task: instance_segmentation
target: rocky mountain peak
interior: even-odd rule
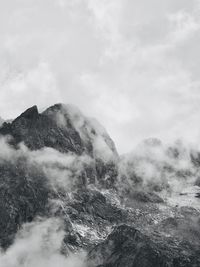
[[[193,185],[200,172],[199,154],[194,151],[192,161],[196,164],[190,165],[190,156],[181,144],[170,147],[173,153],[169,153],[169,148],[159,140],[153,138],[146,140],[132,153],[119,158],[114,143],[104,128],[96,121],[86,116],[76,107],[59,103],[54,105],[39,113],[36,105],[30,108],[11,122],[4,122],[0,129],[0,248],[0,263],[1,261],[1,249],[10,252],[18,241],[18,233],[23,232],[26,227],[45,225],[59,218],[63,230],[60,247],[55,251],[61,251],[66,257],[75,251],[86,250],[88,267],[133,267],[162,267],[166,266],[177,267],[195,267],[200,266],[199,248],[200,240],[199,218],[200,218],[198,184]],[[19,259],[21,264],[16,266],[30,266],[22,245],[22,253]],[[41,236],[41,243],[44,237],[45,250],[48,241],[45,236]],[[185,203],[192,203],[189,207],[184,207]],[[41,245],[36,244],[39,251]],[[52,232],[48,230],[48,236]],[[180,188],[181,184],[185,189]]]
[[[38,109],[36,105],[33,106],[29,108],[25,111],[18,117],[13,121],[15,121],[19,120],[23,118],[29,120],[33,120],[37,118],[38,118],[39,114]]]
[[[48,108],[43,112],[39,114],[37,106],[34,106],[28,109],[10,123],[4,123],[0,129],[0,134],[5,135],[9,135],[13,137],[13,142],[16,146],[19,142],[24,142],[29,149],[36,150],[45,147],[50,147],[62,152],[66,152],[70,151],[79,154],[85,153],[99,157],[108,152],[112,155],[117,155],[117,153],[113,142],[105,130],[93,123],[93,121],[85,116],[75,107],[59,103]],[[104,151],[100,151],[103,146]]]

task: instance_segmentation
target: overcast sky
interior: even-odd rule
[[[191,141],[200,140],[200,0],[7,0],[0,2],[0,117],[9,118],[15,117],[25,109],[36,103],[40,109],[57,102],[70,103],[78,106],[85,114],[96,118],[104,125],[115,142],[120,153],[128,151],[138,142],[144,138],[155,136],[165,140],[182,137]]]

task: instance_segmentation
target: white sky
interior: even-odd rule
[[[41,108],[57,102],[70,103],[78,106],[85,114],[96,118],[105,126],[121,153],[131,150],[135,144],[144,138],[155,136],[165,140],[182,137],[191,141],[200,141],[200,0],[194,0],[27,0],[0,0],[0,116],[4,118],[15,117],[26,108],[36,104]]]

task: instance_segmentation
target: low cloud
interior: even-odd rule
[[[139,189],[150,191],[159,192],[166,190],[170,193],[179,192],[187,187],[193,186],[197,177],[199,176],[199,167],[194,165],[192,161],[192,155],[197,158],[197,151],[190,145],[179,140],[174,143],[168,144],[162,144],[158,139],[149,139],[138,145],[132,153],[122,156],[119,165],[119,177],[121,186],[127,188],[131,187],[132,190]]]
[[[93,160],[89,156],[85,155],[79,156],[73,153],[63,154],[54,149],[50,148],[44,148],[39,150],[33,151],[29,150],[23,143],[19,144],[17,150],[10,146],[8,142],[13,138],[11,137],[0,137],[0,143],[1,147],[0,156],[0,163],[7,163],[15,165],[20,158],[26,161],[27,166],[33,166],[39,170],[41,170],[48,180],[49,184],[53,189],[60,188],[69,191],[75,184],[80,182],[80,178],[85,169],[86,166],[93,164]]]
[[[28,266],[31,267],[53,267],[57,266],[62,267],[86,267],[85,262],[86,253],[82,252],[75,254],[70,254],[67,256],[61,253],[64,238],[65,234],[62,223],[59,219],[51,218],[53,219],[40,220],[30,223],[24,224],[20,231],[18,232],[15,240],[12,246],[5,252],[0,252],[0,259],[1,267],[24,267]]]

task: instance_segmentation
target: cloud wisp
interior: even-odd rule
[[[5,252],[0,252],[0,261],[2,267],[23,267],[27,266],[32,267],[38,266],[39,267],[51,267],[58,266],[62,267],[66,266],[71,267],[86,267],[84,263],[85,257],[86,256],[82,251],[78,254],[71,254],[67,257],[61,253],[65,233],[63,229],[62,222],[58,219],[53,218],[44,220],[39,219],[31,223],[27,223],[23,225],[23,226],[17,234],[16,238],[12,246]]]

